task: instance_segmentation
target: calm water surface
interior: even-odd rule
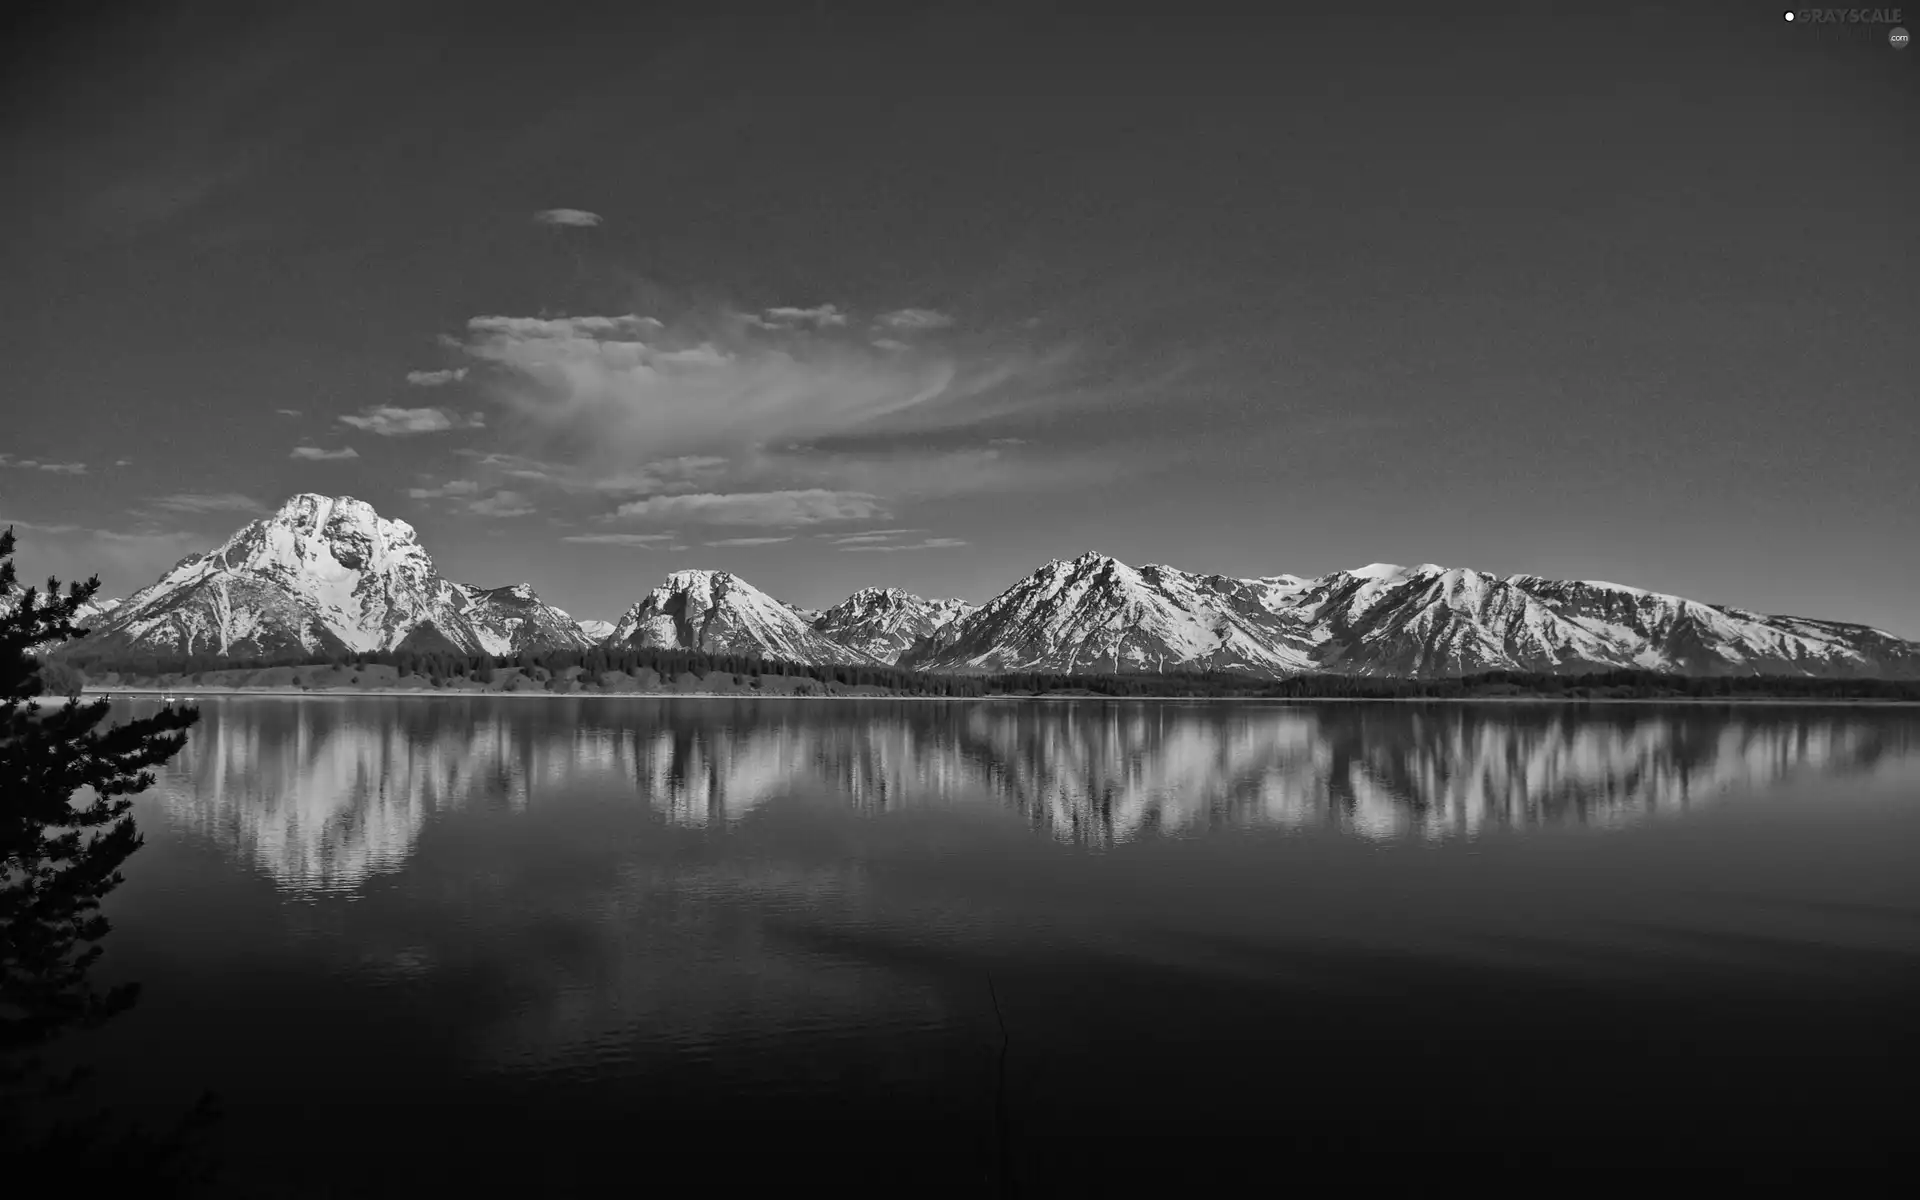
[[[215,1136],[235,1194],[369,1194],[443,1186],[564,1194],[617,1169],[698,1153],[719,1182],[779,1170],[794,1184],[858,1176],[999,1191],[1123,1177],[1149,1162],[1215,1163],[1230,1144],[1274,1166],[1313,1152],[1549,1154],[1578,1161],[1873,1156],[1905,1142],[1920,976],[1920,709],[1795,707],[322,698],[207,700],[188,749],[135,810],[148,840],[112,901],[105,976],[142,982],[140,1005],[82,1043],[103,1094],[136,1111],[168,1112],[212,1087],[227,1110]],[[739,1131],[715,1157],[708,1118]]]

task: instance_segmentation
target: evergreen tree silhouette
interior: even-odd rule
[[[100,587],[96,577],[61,594],[58,581],[49,578],[44,595],[30,587],[0,617],[0,1158],[13,1174],[121,1176],[151,1194],[189,1186],[177,1167],[182,1140],[113,1130],[105,1113],[74,1121],[46,1120],[47,1105],[76,1089],[84,1073],[53,1074],[39,1052],[63,1032],[96,1026],[129,1008],[137,997],[137,984],[98,990],[88,977],[111,925],[100,911],[101,900],[124,880],[119,869],[142,844],[126,798],[152,785],[152,769],[177,755],[199,714],[193,708],[170,708],[146,718],[98,729],[109,713],[109,700],[36,704],[48,690],[41,654],[87,632],[72,623],[80,608]],[[14,533],[0,531],[0,594],[11,594],[15,584]],[[211,1116],[209,1097],[188,1119],[193,1125]]]

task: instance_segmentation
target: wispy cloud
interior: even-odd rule
[[[964,540],[947,537],[934,537],[909,540],[910,535],[925,533],[923,529],[899,528],[871,530],[839,535],[820,535],[829,537],[828,545],[843,551],[893,551],[939,549],[968,545]]]
[[[500,490],[490,496],[472,501],[467,506],[468,511],[477,515],[502,518],[528,515],[536,511],[535,506],[523,494],[510,490]]]
[[[875,319],[876,324],[885,328],[908,332],[918,332],[944,328],[954,325],[954,318],[950,315],[933,309],[909,307],[882,314]]]
[[[730,538],[704,542],[705,546],[714,548],[763,546],[791,541],[792,536],[782,536],[746,537]]]
[[[480,490],[480,486],[475,480],[455,479],[433,487],[416,487],[408,489],[407,495],[414,499],[429,499],[467,496],[475,494]]]
[[[618,506],[615,516],[638,520],[670,519],[720,525],[791,526],[846,520],[864,520],[887,515],[880,498],[869,494],[816,489],[746,493],[706,493],[652,497]]]
[[[534,216],[534,220],[539,223],[554,226],[591,227],[603,224],[603,219],[599,214],[584,210],[571,208],[555,208],[537,212]]]
[[[172,512],[193,514],[226,512],[247,513],[261,513],[267,511],[262,503],[246,495],[237,493],[178,493],[153,499],[152,507]]]
[[[78,462],[58,462],[33,459],[16,459],[10,454],[0,453],[0,468],[8,468],[39,471],[56,474],[83,475],[89,472],[86,464]]]
[[[297,446],[291,451],[290,458],[313,461],[356,459],[360,455],[351,447],[346,447],[336,450],[328,450],[311,446]]]
[[[925,530],[914,528],[890,529],[870,530],[847,534],[821,533],[815,537],[829,540],[834,545],[887,540],[910,534],[926,532]]]
[[[464,415],[437,408],[405,408],[381,405],[365,408],[360,413],[343,415],[339,419],[342,423],[380,436],[391,437],[443,432],[456,429],[484,427],[484,418],[478,413]]]
[[[909,543],[873,543],[846,545],[837,548],[845,552],[886,552],[942,549],[966,546],[967,542],[961,539],[946,537],[936,537]]]
[[[405,378],[408,383],[415,386],[429,387],[444,386],[464,379],[467,373],[467,368],[457,368],[427,371],[409,371]]]
[[[134,460],[127,458],[116,459],[114,466],[121,467],[132,465]]]
[[[275,411],[281,415],[289,417],[296,418],[302,415],[302,410],[290,408],[280,408]]]
[[[832,434],[962,393],[956,365],[944,357],[879,352],[861,339],[804,332],[771,333],[721,321],[669,330],[660,322],[630,314],[617,317],[529,318],[494,316],[471,319],[463,347],[468,355],[509,369],[494,396],[538,437],[563,439],[577,460],[602,467],[689,454],[716,454],[757,442]]]
[[[609,533],[573,535],[565,536],[560,540],[567,543],[619,546],[633,548],[651,548],[661,542],[671,542],[678,536],[673,533],[650,534]]]
[[[819,328],[846,326],[849,317],[833,304],[823,304],[812,307],[801,307],[787,306],[764,309],[757,317],[749,317],[751,322],[766,328],[785,328],[803,325]]]
[[[932,449],[914,445],[880,445],[855,449],[825,450],[804,447],[761,452],[755,470],[790,481],[789,486],[824,486],[879,495],[898,501],[1019,491],[1071,489],[1112,478],[1113,463],[1109,455],[1095,450],[1079,450],[1040,457],[1019,454],[1017,447],[1003,445]]]

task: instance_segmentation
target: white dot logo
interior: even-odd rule
[[[1909,33],[1902,27],[1897,27],[1889,32],[1889,44],[1896,49],[1905,49],[1909,42]]]
[[[1791,10],[1784,13],[1784,20],[1790,23],[1795,20],[1795,14]]]

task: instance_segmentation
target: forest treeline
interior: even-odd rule
[[[416,676],[436,685],[457,679],[492,685],[500,672],[515,671],[530,678],[591,683],[612,672],[635,676],[648,669],[665,680],[723,674],[740,677],[778,676],[846,687],[873,687],[904,695],[965,697],[1047,693],[1117,696],[1382,699],[1483,697],[1504,695],[1579,698],[1750,698],[1920,700],[1920,680],[1847,679],[1798,676],[1684,676],[1634,668],[1575,674],[1493,671],[1455,677],[1415,679],[1313,674],[1274,679],[1224,671],[1106,674],[1019,671],[970,674],[920,671],[881,665],[831,665],[795,663],[748,654],[633,647],[527,651],[497,656],[403,650],[252,658],[202,654],[168,657],[151,654],[93,656],[80,644],[48,664],[60,673],[61,690],[109,672],[130,677],[191,676],[207,672],[305,666],[390,667],[401,677]]]

